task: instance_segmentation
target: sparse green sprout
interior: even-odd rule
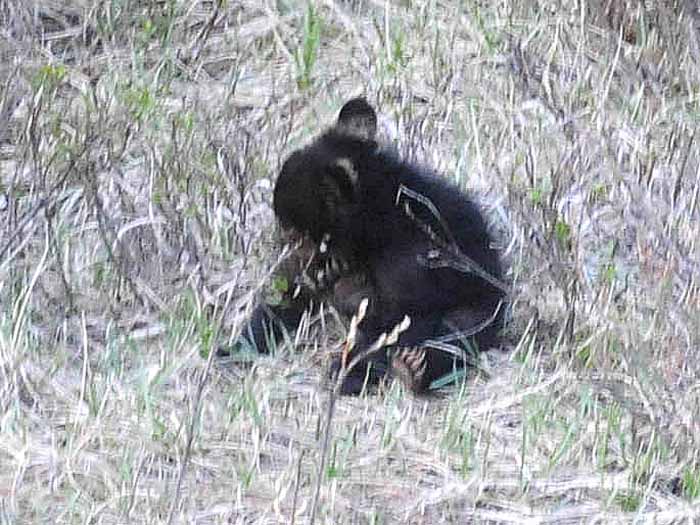
[[[540,188],[534,188],[530,190],[530,199],[533,205],[541,205],[543,202],[543,196],[544,194],[542,189]]]
[[[592,203],[598,203],[602,202],[607,198],[609,191],[607,185],[600,183],[593,186],[589,193],[589,201]]]
[[[297,84],[300,90],[305,90],[311,87],[313,79],[313,72],[317,61],[320,44],[322,21],[312,3],[308,3],[306,12],[303,23],[303,28],[302,43],[297,49],[295,56],[297,71]]]
[[[125,102],[133,118],[139,121],[147,120],[153,113],[157,106],[157,97],[148,86],[142,86],[140,87],[130,87],[125,90],[124,95]]]
[[[184,111],[175,115],[173,122],[174,126],[181,129],[187,134],[192,133],[194,129],[195,117],[192,111]]]
[[[620,508],[623,512],[634,512],[638,511],[642,502],[642,498],[640,494],[633,491],[625,493],[618,493],[615,497],[615,502]]]
[[[448,385],[452,385],[464,380],[467,375],[467,369],[462,368],[433,381],[428,388],[431,390],[437,390],[442,388]],[[437,349],[432,351],[438,351]]]
[[[142,30],[146,39],[150,39],[153,35],[155,31],[155,26],[150,18],[145,18],[142,24]]]
[[[235,462],[234,467],[236,472],[236,476],[239,484],[243,489],[248,489],[251,485],[255,477],[256,470],[254,465],[249,467],[241,462]]]
[[[497,51],[502,38],[500,33],[488,26],[480,5],[476,3],[470,14],[472,19],[476,24],[482,35],[488,51],[491,52]]]
[[[390,58],[388,66],[389,72],[396,73],[401,69],[405,68],[408,63],[408,58],[406,48],[407,45],[406,38],[403,31],[399,30],[391,33],[391,47]]]
[[[688,465],[683,469],[682,478],[682,487],[683,495],[688,501],[693,502],[697,501],[700,496],[700,468],[694,465]]]
[[[272,278],[266,298],[266,303],[273,306],[282,305],[287,299],[287,295],[289,291],[289,283],[287,278],[281,275],[277,275]]]
[[[587,344],[580,347],[576,352],[576,356],[581,364],[581,365],[585,367],[589,367],[592,361],[593,353],[591,346]]]
[[[92,281],[95,288],[101,288],[108,278],[108,270],[106,266],[106,263],[97,261],[93,266],[93,277]]]
[[[36,92],[39,88],[43,88],[47,91],[51,92],[57,89],[59,85],[63,82],[67,73],[66,67],[62,64],[47,64],[40,67],[38,71],[34,76],[32,80],[32,86]]]
[[[555,224],[554,231],[556,239],[561,247],[569,247],[571,240],[571,229],[570,225],[563,220],[559,219]]]
[[[615,281],[617,277],[617,268],[614,262],[611,262],[604,264],[601,273],[602,278],[607,284],[612,285]]]
[[[162,47],[167,47],[173,38],[173,32],[174,26],[178,19],[177,1],[168,0],[163,2],[158,3],[154,9],[150,10],[149,14],[143,16],[141,20],[141,32],[135,36],[140,42],[142,46],[148,45],[150,41],[157,40]]]
[[[326,469],[326,478],[331,479],[337,478],[340,474],[339,468],[337,466],[337,461],[338,447],[337,443],[334,443],[332,449],[328,462]]]

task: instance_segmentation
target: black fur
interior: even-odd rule
[[[397,348],[418,347],[427,340],[462,330],[466,331],[481,323],[487,325],[470,339],[481,350],[497,344],[502,322],[504,292],[476,272],[467,272],[450,263],[461,258],[448,248],[452,242],[487,273],[499,281],[502,272],[500,261],[479,208],[467,195],[437,176],[380,149],[375,141],[377,119],[373,109],[364,99],[353,99],[342,108],[338,122],[308,146],[292,154],[284,164],[274,189],[274,211],[282,227],[307,235],[316,245],[328,238],[329,253],[348,263],[354,274],[362,276],[370,301],[369,312],[361,324],[358,351],[370,344],[381,334],[390,330],[408,314],[411,325],[400,337]],[[343,393],[359,393],[370,365],[369,383],[378,382],[391,368],[392,355],[410,355],[390,348],[375,354],[350,373],[343,386]],[[436,349],[428,349],[425,354],[425,365],[412,388],[422,392],[434,380],[466,364],[466,360]],[[412,198],[396,199],[402,186],[426,198],[438,209],[438,217],[425,204]],[[296,304],[284,324],[293,330],[304,304]],[[411,213],[406,212],[404,203],[409,203]]]

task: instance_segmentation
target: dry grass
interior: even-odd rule
[[[316,523],[697,523],[700,518],[700,136],[700,13],[695,2],[615,0],[580,2],[399,2],[325,0],[311,9],[304,2],[1,0],[0,10],[0,523],[308,523],[318,481]],[[339,336],[331,317],[313,320],[297,349],[245,365],[211,359],[212,349],[231,340],[272,264],[270,190],[282,158],[331,120],[345,98],[364,92],[381,108],[384,135],[408,156],[432,165],[480,194],[508,257],[515,294],[511,321],[512,349],[484,355],[485,372],[435,399],[414,398],[395,384],[381,395],[337,401],[323,477],[317,478],[328,393],[323,386],[323,363]]]

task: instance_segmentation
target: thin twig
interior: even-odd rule
[[[462,251],[447,224],[436,207],[429,198],[400,184],[397,194],[396,205],[400,204],[401,196],[405,195],[425,206],[441,226],[445,240],[435,233],[433,229],[426,223],[421,221],[410,208],[410,204],[406,202],[403,210],[429,238],[437,247],[448,251],[437,258],[430,255],[425,256],[419,255],[418,259],[419,263],[428,268],[450,267],[464,273],[473,273],[480,277],[509,296],[513,293],[507,285],[487,272],[484,268]]]
[[[25,213],[14,232],[10,236],[3,247],[0,251],[0,261],[12,246],[16,238],[21,235],[25,228],[36,216],[40,211],[46,207],[51,200],[55,198],[54,193],[64,184],[76,165],[79,159],[81,159],[91,144],[86,143],[83,149],[69,161],[68,165],[55,183],[49,189],[46,197],[42,198],[34,207]]]
[[[499,312],[503,308],[504,302],[500,301],[497,306],[492,315],[469,329],[452,332],[443,336],[426,340],[423,344],[427,346],[431,346],[436,343],[447,343],[459,339],[463,339],[478,334],[493,323],[497,317]]]
[[[167,524],[171,525],[181,496],[181,489],[183,480],[186,474],[187,467],[190,461],[195,432],[195,425],[198,421],[201,408],[201,402],[204,389],[208,381],[213,358],[216,354],[213,348],[209,348],[209,353],[205,367],[201,375],[196,394],[194,399],[190,421],[187,430],[187,442],[183,459],[180,464],[180,471],[179,469],[175,493],[168,517]],[[216,338],[211,339],[216,341]]]
[[[318,467],[309,521],[310,525],[314,524],[330,441],[331,427],[336,401],[343,383],[351,371],[361,362],[382,348],[396,343],[400,334],[410,326],[410,320],[407,316],[388,333],[382,333],[373,344],[356,356],[347,365],[347,358],[354,346],[357,327],[366,314],[368,301],[364,299],[358,308],[358,312],[351,320],[350,327],[343,350],[341,369],[330,392],[325,418],[325,426],[323,430],[323,440],[321,450],[321,455]]]
[[[300,452],[297,464],[293,497],[292,504],[290,525],[295,525],[296,521],[296,512],[301,479],[301,470],[304,453],[303,448]]]

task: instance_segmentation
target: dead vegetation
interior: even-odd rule
[[[700,13],[695,2],[623,0],[499,3],[339,1],[303,2],[0,0],[0,523],[307,523],[315,506],[317,523],[693,523],[700,520],[700,204],[700,159],[697,126],[700,116]],[[344,100],[361,92],[377,103],[386,139],[406,155],[434,166],[480,195],[508,258],[515,295],[509,330],[513,348],[484,354],[482,373],[435,399],[414,398],[396,383],[380,396],[337,400],[323,477],[318,479],[327,392],[323,386],[323,362],[340,337],[331,315],[311,320],[296,349],[243,364],[212,359],[212,349],[231,341],[274,261],[270,191],[283,156],[329,122]]]

